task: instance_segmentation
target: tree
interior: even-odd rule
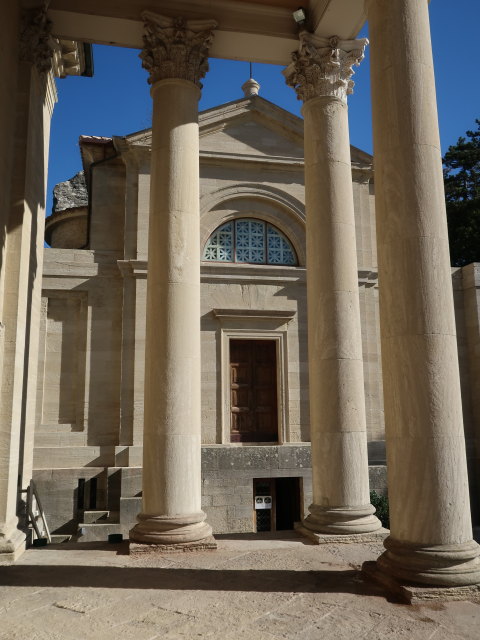
[[[444,167],[444,179],[451,260],[452,266],[462,266],[475,261],[480,261],[480,120],[476,119],[477,131],[466,131],[467,138],[463,137],[459,138],[456,145],[450,146],[443,159]]]

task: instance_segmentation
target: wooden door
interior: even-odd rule
[[[231,339],[230,344],[231,401],[231,442],[278,442],[277,374],[276,359],[276,342],[272,340],[245,340]]]

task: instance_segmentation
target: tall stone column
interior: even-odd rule
[[[149,71],[153,103],[150,210],[147,289],[144,448],[143,475],[143,505],[137,524],[129,534],[133,542],[159,545],[161,549],[183,545],[199,548],[214,548],[215,544],[201,508],[200,305],[199,166],[198,102],[202,78],[208,69],[208,51],[216,24],[212,21],[188,21],[166,18],[145,11],[144,49],[141,54],[143,66]]]
[[[33,450],[40,313],[46,185],[50,123],[56,95],[52,66],[55,43],[50,33],[51,27],[44,7],[23,12],[18,45],[18,79],[12,99],[16,115],[13,137],[11,184],[9,190],[9,205],[5,210],[8,216],[3,232],[5,236],[1,251],[0,302],[1,318],[0,335],[0,563],[13,560],[24,550],[26,525],[21,490],[26,488],[32,476]]]
[[[354,212],[347,106],[347,94],[352,92],[352,66],[362,60],[367,40],[342,41],[335,37],[328,39],[301,32],[299,50],[292,55],[293,61],[284,72],[288,84],[295,88],[299,99],[304,101],[303,112],[305,123],[305,163],[309,377],[313,488],[313,504],[309,507],[310,513],[303,523],[304,533],[347,535],[356,534],[370,534],[382,527],[369,500],[369,486],[364,387]]]
[[[443,183],[427,0],[368,0],[367,5],[371,39],[371,74],[373,114],[381,334],[391,532],[385,543],[386,551],[377,562],[378,570],[401,581],[443,586],[469,585],[480,582],[479,548],[472,538],[456,337]]]

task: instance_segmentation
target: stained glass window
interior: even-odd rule
[[[238,219],[224,224],[217,228],[210,237],[205,246],[203,260],[221,262],[231,262],[257,264],[286,265],[296,265],[297,261],[294,249],[291,244],[283,234],[273,226],[260,220],[248,218],[249,219]]]

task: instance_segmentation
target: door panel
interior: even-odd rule
[[[232,340],[230,342],[231,396],[231,442],[278,442],[277,374],[276,359],[276,343],[272,340]]]

